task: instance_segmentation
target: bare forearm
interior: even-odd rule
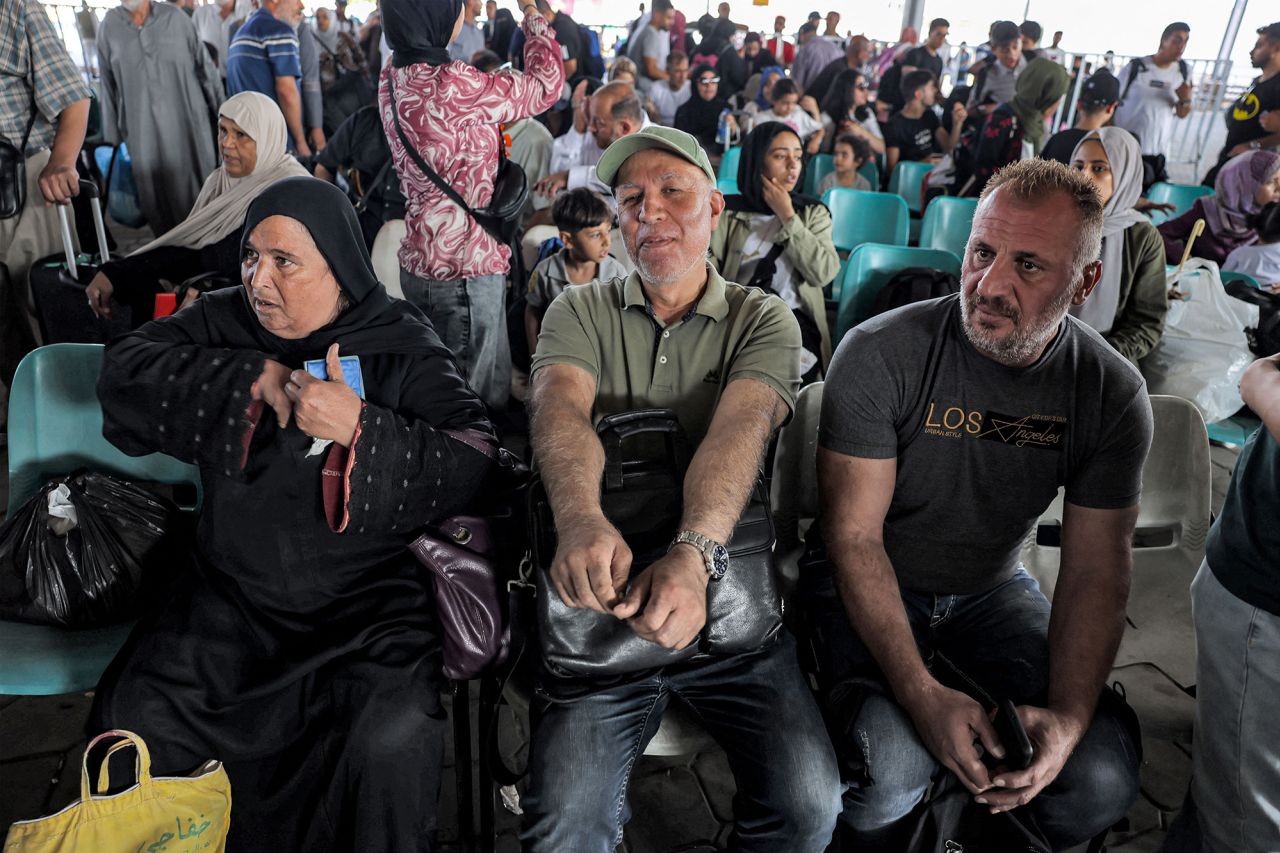
[[[277,78],[276,85],[277,100],[296,148],[301,151],[308,150],[302,118],[301,98],[293,78]]]
[[[1274,439],[1280,442],[1280,356],[1274,356],[1257,360],[1246,369],[1241,382],[1241,391],[1244,402],[1259,416]]]
[[[563,524],[576,518],[601,516],[600,487],[604,464],[604,451],[588,417],[553,400],[543,400],[539,394],[534,400],[531,434],[535,459],[557,523]]]
[[[55,136],[51,150],[50,161],[57,164],[73,164],[82,146],[86,131],[91,101],[87,98],[69,105],[59,114]]]

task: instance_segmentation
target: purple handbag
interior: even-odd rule
[[[506,659],[509,643],[509,628],[504,619],[495,562],[497,549],[488,520],[479,517],[458,515],[444,520],[422,534],[408,547],[431,573],[443,635],[443,672],[451,680],[467,680],[477,676],[490,666],[501,664]],[[492,459],[498,459],[498,451],[491,438],[483,433],[444,431],[453,438]]]

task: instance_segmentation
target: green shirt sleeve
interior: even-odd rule
[[[580,313],[586,306],[585,301],[573,297],[573,288],[551,302],[544,317],[530,371],[531,378],[540,368],[554,364],[566,364],[578,367],[590,373],[598,383],[600,374],[601,352],[598,346],[599,336],[588,331],[588,321]]]
[[[799,371],[801,343],[800,328],[790,308],[777,296],[760,294],[759,305],[754,310],[749,331],[743,335],[728,367],[726,384],[739,379],[749,378],[762,382],[774,389],[793,412],[800,379]]]
[[[1122,262],[1125,276],[1121,303],[1117,310],[1115,320],[1105,337],[1118,352],[1135,364],[1155,347],[1163,333],[1168,303],[1163,241],[1157,229],[1149,223],[1138,223],[1125,230]]]

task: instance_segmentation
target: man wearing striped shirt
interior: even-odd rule
[[[244,91],[256,91],[274,99],[284,115],[291,139],[291,145],[301,157],[311,155],[304,128],[299,80],[302,76],[298,38],[295,29],[301,17],[302,8],[300,0],[261,0],[259,8],[237,32],[231,44],[227,64],[227,91],[229,96]]]

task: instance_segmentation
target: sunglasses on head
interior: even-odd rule
[[[721,81],[719,77],[712,77],[708,78],[702,78],[698,81],[700,85],[706,85],[717,84]]]
[[[869,90],[870,86],[867,82],[863,81],[855,84],[855,88],[859,90]]]

